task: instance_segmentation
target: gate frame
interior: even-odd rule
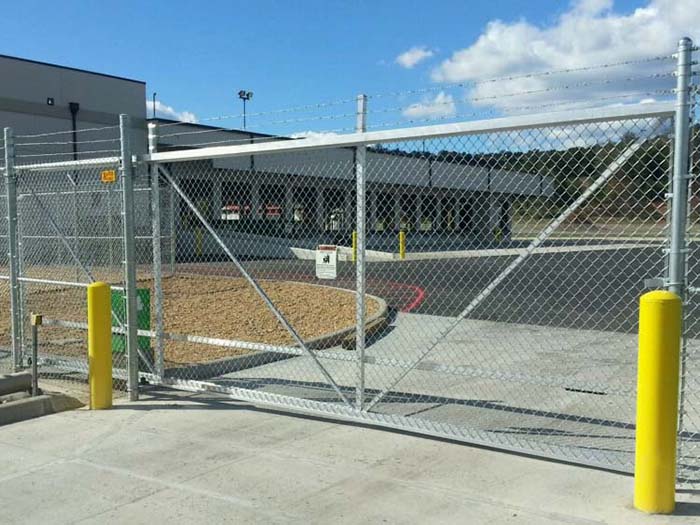
[[[362,154],[370,144],[471,135],[547,127],[573,126],[593,123],[636,119],[677,118],[679,105],[665,102],[633,107],[617,107],[546,113],[468,122],[369,132],[365,131],[366,100],[358,100],[358,132],[339,136],[330,136],[165,152],[158,152],[152,147],[148,154],[131,157],[127,135],[128,119],[120,119],[122,136],[122,152],[120,157],[22,165],[21,170],[51,170],[59,168],[88,166],[121,161],[124,180],[123,196],[125,221],[123,234],[126,238],[125,271],[127,298],[135,299],[135,261],[133,255],[133,174],[136,167],[152,165],[171,185],[170,196],[176,191],[197,215],[197,210],[176,185],[162,163],[181,161],[206,160],[263,154],[311,151],[328,148],[352,147],[356,150],[355,175],[358,195],[357,212],[358,248],[363,247],[366,239],[365,210],[361,203],[364,193],[366,157]],[[160,330],[142,333],[131,320],[135,318],[135,300],[132,316],[127,315],[127,339],[130,343],[128,376],[131,400],[138,399],[138,377],[154,379],[162,384],[196,392],[211,391],[226,394],[234,398],[277,407],[301,410],[313,414],[409,431],[512,451],[532,451],[521,446],[495,445],[481,430],[444,424],[437,431],[428,421],[402,416],[368,412],[380,399],[375,398],[370,405],[364,407],[364,366],[376,361],[364,356],[364,311],[361,295],[364,290],[365,250],[358,249],[357,282],[357,310],[356,353],[353,359],[358,363],[358,397],[354,407],[330,378],[329,382],[344,403],[327,403],[233,387],[224,387],[208,381],[192,381],[163,377],[162,368],[157,366],[156,374],[138,373],[137,334],[168,339]],[[632,151],[626,149],[575,204],[579,205],[614,174],[615,168],[626,161],[638,147]],[[256,287],[255,280],[247,274],[200,213],[200,219],[231,259]],[[610,464],[579,457],[575,462],[616,470]],[[300,353],[311,356],[321,366],[316,355],[298,340]],[[674,184],[687,178],[674,162]],[[560,455],[537,448],[537,456],[561,459]],[[151,185],[157,185],[159,176],[152,176]],[[12,172],[6,163],[5,177]],[[279,320],[294,334],[293,327],[287,327],[284,319]],[[402,364],[415,368],[416,362]],[[264,290],[255,290],[265,299]],[[171,243],[176,232],[170,231]],[[13,312],[13,324],[18,312]],[[154,263],[157,256],[154,246]],[[274,313],[274,305],[268,304]],[[648,137],[635,142],[645,141]]]
[[[12,353],[13,367],[16,372],[20,368],[22,356],[22,323],[23,317],[20,293],[20,279],[17,204],[17,193],[16,189],[17,177],[15,166],[15,159],[14,134],[12,128],[6,127],[4,130],[5,162],[4,170],[7,220],[10,298],[11,320]]]
[[[358,151],[370,144],[469,135],[547,127],[573,126],[610,121],[666,119],[654,125],[644,135],[622,150],[590,187],[580,197],[546,227],[522,257],[507,269],[508,274],[561,224],[563,220],[607,182],[632,156],[645,142],[654,137],[660,126],[675,117],[675,105],[669,101],[641,106],[589,109],[566,112],[556,112],[443,125],[437,125],[376,132],[358,132],[341,136],[304,138],[291,141],[269,142],[144,154],[139,160],[146,163],[164,163],[237,157],[250,155],[313,151],[326,148],[351,147],[355,149],[355,177],[360,201],[364,193],[364,161]],[[398,415],[384,414],[370,411],[386,392],[380,393],[367,405],[356,402],[354,406],[320,402],[284,395],[267,393],[205,381],[165,378],[163,384],[190,391],[210,391],[225,394],[234,398],[259,404],[304,411],[313,414],[414,432],[512,451],[533,453],[539,456],[562,460],[562,455],[542,449],[509,445],[491,440],[484,431],[442,423],[436,427],[428,421]],[[425,355],[411,362],[362,355],[363,347],[359,345],[354,355],[344,359],[358,361],[358,382],[355,386],[359,397],[363,392],[364,365],[382,362],[404,368],[403,374],[426,363],[419,363]],[[571,462],[627,472],[627,468],[587,457],[581,447],[569,446]],[[363,245],[366,235],[363,227],[364,209],[357,203],[358,247]],[[362,286],[364,278],[364,265],[360,264],[360,251],[358,248],[357,285]],[[362,318],[361,301],[358,296],[356,316],[358,322]],[[364,333],[359,326],[356,335],[356,342],[361,344]],[[486,295],[502,281],[503,277],[486,291]],[[358,122],[363,111],[358,101]],[[479,301],[485,297],[482,292]]]

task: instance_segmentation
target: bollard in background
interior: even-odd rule
[[[399,231],[399,258],[404,261],[406,254],[406,234],[404,230]]]
[[[681,299],[675,293],[659,290],[644,294],[640,301],[638,373],[634,498],[634,507],[648,513],[672,513],[675,506],[676,448],[678,413],[678,395],[682,308]]]
[[[357,231],[353,231],[352,234],[352,261],[353,263],[357,262]]]
[[[197,227],[194,232],[195,238],[195,252],[198,257],[201,257],[203,253],[203,231],[201,227]]]
[[[39,395],[38,378],[38,327],[42,325],[43,320],[42,315],[31,313],[32,341],[31,369],[32,379],[32,396],[35,397]]]
[[[88,350],[89,372],[90,402],[90,410],[105,409],[112,407],[112,386],[111,317],[110,286],[102,282],[95,282],[88,286],[87,293],[88,319]]]

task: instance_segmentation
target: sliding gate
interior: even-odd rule
[[[179,227],[177,260],[172,276],[164,279],[164,383],[189,390],[220,392],[246,400],[627,471],[633,466],[638,297],[665,276],[669,210],[665,198],[672,173],[673,109],[666,105],[649,105],[644,112],[616,109],[569,115],[560,123],[551,116],[411,130],[402,133],[374,132],[319,146],[277,141],[217,150],[151,154],[164,191],[174,193]],[[336,264],[324,264],[328,244]],[[255,171],[250,170],[250,154],[255,152]],[[569,193],[562,197],[562,184],[570,184]]]
[[[111,158],[61,162],[10,162],[5,179],[15,182],[18,232],[18,264],[0,282],[17,283],[19,327],[26,325],[29,310],[50,310],[47,332],[52,348],[40,363],[43,373],[85,374],[83,287],[100,278],[113,284],[115,378],[137,399],[141,382],[200,392],[217,392],[246,401],[626,471],[633,468],[638,297],[648,289],[684,286],[673,278],[685,274],[685,239],[691,247],[680,427],[679,480],[697,484],[699,419],[694,295],[695,224],[678,204],[687,202],[688,143],[686,119],[689,105],[666,102],[518,116],[465,123],[365,132],[366,98],[358,97],[358,133],[291,140],[263,137],[252,143],[157,152],[171,134],[166,127],[149,127],[150,154],[134,156],[126,139],[127,119],[122,119],[119,151]],[[27,341],[9,344],[16,367],[25,366]]]

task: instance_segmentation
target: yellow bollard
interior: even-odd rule
[[[501,241],[503,237],[503,233],[501,229],[497,227],[494,231],[494,237],[497,242],[499,242]]]
[[[676,447],[678,410],[678,393],[682,305],[679,296],[669,291],[651,291],[640,298],[637,410],[634,494],[634,507],[644,512],[669,514],[673,512],[675,503]]]
[[[353,231],[352,234],[352,262],[356,262],[357,260],[357,231]]]
[[[404,261],[406,254],[406,235],[404,230],[399,231],[399,258]]]
[[[197,256],[201,256],[203,253],[203,232],[201,227],[197,227],[195,230],[195,252]]]
[[[102,282],[96,282],[89,285],[87,292],[88,326],[88,352],[89,370],[90,408],[94,410],[111,408],[112,404],[112,346],[111,319],[110,286]]]

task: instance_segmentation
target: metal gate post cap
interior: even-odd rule
[[[109,287],[110,286],[106,283],[101,281],[94,281],[88,285],[88,289],[92,289],[94,290],[105,287]]]

